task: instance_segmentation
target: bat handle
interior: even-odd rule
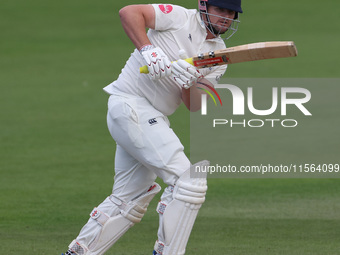
[[[141,74],[142,73],[147,74],[149,73],[147,65],[143,66],[139,68]],[[193,60],[193,58],[188,58],[186,59],[185,60],[185,61],[192,65],[194,65]]]

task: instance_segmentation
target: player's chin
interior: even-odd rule
[[[218,34],[223,34],[227,32],[229,28],[229,24],[228,26],[224,25],[218,25],[220,26],[215,26],[215,31],[218,31]]]
[[[218,31],[218,34],[225,34],[228,30],[228,28],[222,28],[216,31]]]

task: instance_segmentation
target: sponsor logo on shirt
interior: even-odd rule
[[[156,118],[151,118],[153,119],[149,119],[148,122],[150,125],[154,125],[159,123],[157,121]]]
[[[159,6],[160,10],[165,14],[166,14],[170,13],[173,9],[172,5],[166,4],[162,4],[160,5]]]

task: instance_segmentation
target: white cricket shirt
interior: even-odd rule
[[[179,50],[184,49],[189,57],[195,56],[200,53],[226,48],[224,41],[220,38],[206,40],[207,33],[198,11],[191,9],[189,10],[176,5],[162,4],[153,4],[155,11],[155,30],[151,29],[148,30],[148,37],[153,45],[161,48],[171,61],[179,60]],[[103,90],[109,94],[129,94],[136,96],[144,97],[159,111],[167,116],[172,114],[178,107],[181,103],[181,87],[169,77],[154,81],[150,79],[148,75],[139,73],[139,67],[145,65],[144,59],[136,48],[126,63],[117,80],[105,87]],[[223,75],[226,69],[226,65],[217,67],[200,69],[200,72],[211,81]]]

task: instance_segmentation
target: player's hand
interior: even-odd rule
[[[190,88],[198,79],[203,78],[203,75],[193,66],[182,59],[172,63],[172,75],[171,77],[182,87],[186,89]]]
[[[141,53],[148,67],[149,74],[152,80],[153,79],[154,80],[166,77],[171,75],[172,64],[168,57],[167,57],[163,51],[163,50],[158,47],[154,47],[150,45],[149,46],[151,49],[144,50],[144,52],[142,48]]]

